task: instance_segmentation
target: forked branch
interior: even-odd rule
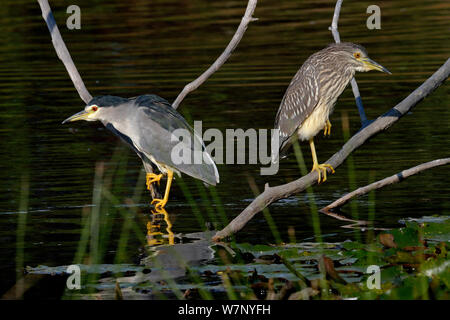
[[[70,77],[82,100],[86,103],[93,99],[85,86],[79,73],[63,40],[53,15],[49,4],[47,0],[37,0],[40,6],[44,20],[45,20],[49,30],[55,50],[59,58],[63,63]],[[228,45],[223,52],[211,66],[195,80],[185,86],[172,105],[176,110],[187,94],[195,90],[201,85],[227,61],[240,42],[247,29],[250,22],[257,20],[253,15],[257,4],[257,0],[249,0],[245,13],[233,37]]]

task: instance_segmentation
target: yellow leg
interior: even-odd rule
[[[146,181],[147,189],[150,190],[150,187],[152,183],[156,182],[160,183],[160,181],[163,176],[162,174],[147,173],[146,177]]]
[[[168,169],[167,176],[167,182],[166,187],[165,194],[163,199],[155,199],[150,203],[152,204],[156,203],[155,206],[155,207],[159,209],[164,208],[164,207],[168,201],[169,194],[173,177],[173,171],[169,170]]]
[[[327,119],[324,129],[324,136],[328,136],[326,135],[330,136],[331,132],[331,126],[332,126],[330,121],[328,120]]]
[[[327,179],[327,168],[331,169],[331,173],[335,173],[334,169],[331,165],[327,164],[319,164],[317,158],[314,142],[312,137],[309,141],[313,160],[313,166],[312,171],[317,171],[318,173],[318,183],[325,182]],[[322,177],[323,175],[323,179],[321,179]]]

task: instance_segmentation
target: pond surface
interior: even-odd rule
[[[162,239],[147,236],[155,224],[138,157],[99,123],[76,123],[62,126],[60,122],[84,106],[56,55],[37,3],[23,0],[3,0],[0,12],[0,29],[3,34],[0,52],[0,295],[12,287],[26,266],[62,266],[77,263],[138,265],[148,254],[144,249],[147,244],[157,245]],[[82,13],[82,30],[65,29],[66,9],[73,1],[51,1],[55,17],[75,63],[92,95],[110,94],[127,97],[153,92],[173,102],[184,85],[202,73],[222,51],[232,36],[245,9],[246,1],[167,0],[101,1],[77,1]],[[335,1],[265,0],[258,4],[255,15],[259,20],[251,24],[234,55],[212,78],[185,99],[178,110],[190,122],[203,120],[203,129],[271,128],[281,99],[292,77],[308,56],[333,41],[329,29]],[[269,244],[279,241],[296,243],[314,241],[313,213],[351,190],[418,164],[449,155],[450,114],[448,85],[444,85],[391,128],[373,138],[351,156],[326,183],[313,188],[313,194],[304,193],[269,206],[278,233],[274,235],[263,214],[258,215],[235,237],[238,242]],[[342,40],[364,44],[372,58],[389,69],[392,75],[373,72],[356,75],[368,119],[373,119],[398,103],[432,74],[448,58],[450,50],[450,5],[448,1],[400,1],[381,2],[381,30],[368,30],[366,25],[368,1],[344,2],[339,25]],[[175,181],[167,209],[176,243],[198,243],[185,235],[219,227],[240,213],[254,198],[253,185],[262,190],[266,181],[275,186],[300,177],[299,167],[294,155],[282,161],[277,176],[259,176],[260,165],[218,165],[222,183],[209,190],[189,177]],[[357,200],[343,208],[344,214],[374,221],[378,228],[398,227],[401,219],[450,214],[449,166],[431,170]],[[331,120],[333,127],[330,138],[317,137],[316,144],[319,161],[323,162],[338,150],[346,140],[360,128],[360,121],[351,90],[347,89],[339,100]],[[359,231],[342,227],[342,222],[320,215],[320,230],[324,241],[340,241],[362,237]],[[65,289],[64,281],[60,280],[31,288],[29,295],[57,299]],[[309,146],[305,143],[302,148],[307,167],[311,167]],[[195,262],[209,260],[200,255]],[[165,221],[156,222],[163,230]]]

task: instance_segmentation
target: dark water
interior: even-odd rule
[[[62,126],[61,121],[84,106],[54,51],[36,1],[3,0],[0,12],[0,114],[0,294],[7,291],[16,281],[16,266],[55,266],[71,264],[78,249],[83,228],[82,209],[92,203],[96,162],[106,163],[104,175],[113,181],[110,191],[118,201],[107,214],[99,216],[101,224],[110,226],[111,234],[106,244],[103,263],[113,263],[118,250],[123,250],[121,263],[137,263],[145,240],[146,226],[149,219],[148,195],[143,193],[136,206],[126,200],[145,187],[137,181],[141,170],[140,160],[99,124],[84,123]],[[74,1],[52,1],[54,14],[74,60],[92,95],[111,94],[129,97],[151,92],[173,101],[186,83],[194,79],[223,51],[244,13],[245,1],[170,0],[152,1],[136,0],[132,1],[76,1],[82,12],[82,30],[65,29],[66,9]],[[290,80],[306,58],[333,40],[328,30],[335,1],[264,0],[259,4],[255,14],[259,21],[252,23],[240,45],[226,65],[201,87],[185,99],[178,110],[188,119],[203,120],[203,128],[271,128],[279,103]],[[382,15],[382,30],[368,30],[365,23],[368,1],[344,2],[340,22],[341,39],[364,44],[372,58],[390,69],[392,75],[371,72],[356,75],[368,117],[372,119],[388,110],[418,86],[448,58],[450,50],[450,4],[446,1],[402,1],[379,1]],[[448,156],[450,127],[449,86],[445,84],[386,132],[379,134],[354,153],[325,184],[314,187],[315,204],[320,208],[353,189],[423,162]],[[216,199],[207,191],[208,201],[202,198],[203,189],[191,178],[183,179],[199,211],[188,200],[176,181],[167,207],[176,235],[203,231],[198,214],[206,221],[217,222],[221,206],[230,220],[249,204],[254,195],[249,185],[252,179],[261,190],[266,181],[273,185],[289,182],[300,175],[295,156],[282,161],[278,175],[267,178],[259,175],[259,165],[218,165],[222,183],[215,189]],[[450,214],[448,166],[425,172],[404,182],[376,192],[371,202],[366,196],[344,207],[344,213],[366,219],[371,211],[379,227],[397,226],[401,218]],[[283,241],[289,241],[287,229],[294,230],[297,242],[314,237],[309,197],[304,193],[270,206],[270,212]],[[360,124],[351,89],[347,89],[339,101],[331,120],[333,127],[331,137],[316,139],[319,161],[326,161],[347,139],[342,125],[348,119],[351,135],[359,129]],[[237,235],[240,242],[271,243],[274,239],[264,216],[260,213]],[[340,240],[354,237],[354,231],[342,228],[340,222],[321,216],[320,225],[322,234]],[[116,208],[128,209],[134,229],[122,229],[127,219]],[[59,292],[39,288],[35,294],[53,297]],[[302,148],[308,169],[311,165],[309,147],[303,144]],[[21,206],[28,212],[20,215]]]

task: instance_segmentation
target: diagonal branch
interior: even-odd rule
[[[42,17],[43,17],[48,27],[49,31],[51,35],[53,45],[57,54],[59,58],[63,63],[73,83],[81,98],[86,104],[93,99],[92,97],[86,88],[82,79],[77,69],[65,44],[60,33],[49,4],[47,0],[38,0],[42,13]]]
[[[257,0],[249,0],[245,13],[241,21],[239,26],[230,42],[223,52],[211,66],[202,74],[198,78],[186,85],[182,91],[175,100],[172,104],[173,108],[177,108],[186,96],[191,92],[195,90],[201,85],[213,74],[226,62],[238,45],[247,29],[250,22],[258,20],[252,17],[255,10],[257,4]]]
[[[357,83],[355,79],[356,78],[352,78],[351,83],[352,90],[355,97],[355,101],[360,115],[361,121],[363,127],[367,126],[370,122],[367,118],[364,109],[362,101]],[[335,9],[331,26],[330,25],[329,29],[332,33],[334,39],[336,43],[340,43],[340,35],[338,29],[338,22],[341,8],[343,0],[338,0],[336,3]]]
[[[378,118],[369,125],[357,133],[349,140],[344,145],[339,152],[338,152],[325,162],[336,168],[341,165],[350,154],[362,145],[369,139],[379,133],[387,129],[395,123],[421,101],[441,85],[450,76],[450,57],[438,70],[419,87],[393,108]],[[274,187],[266,187],[265,191],[261,194],[231,222],[222,230],[216,233],[213,240],[217,240],[228,236],[241,230],[245,225],[249,221],[259,212],[272,203],[280,199],[286,198],[303,191],[310,186],[317,183],[317,172],[312,172],[292,182]]]
[[[446,165],[450,164],[450,158],[444,158],[435,160],[404,170],[399,173],[375,182],[363,187],[361,187],[351,192],[340,198],[324,208],[320,209],[320,212],[327,214],[333,209],[339,208],[349,202],[352,198],[361,196],[370,192],[370,191],[382,188],[386,186],[404,181],[407,178],[411,176],[419,173],[425,170],[433,168],[439,166]]]

